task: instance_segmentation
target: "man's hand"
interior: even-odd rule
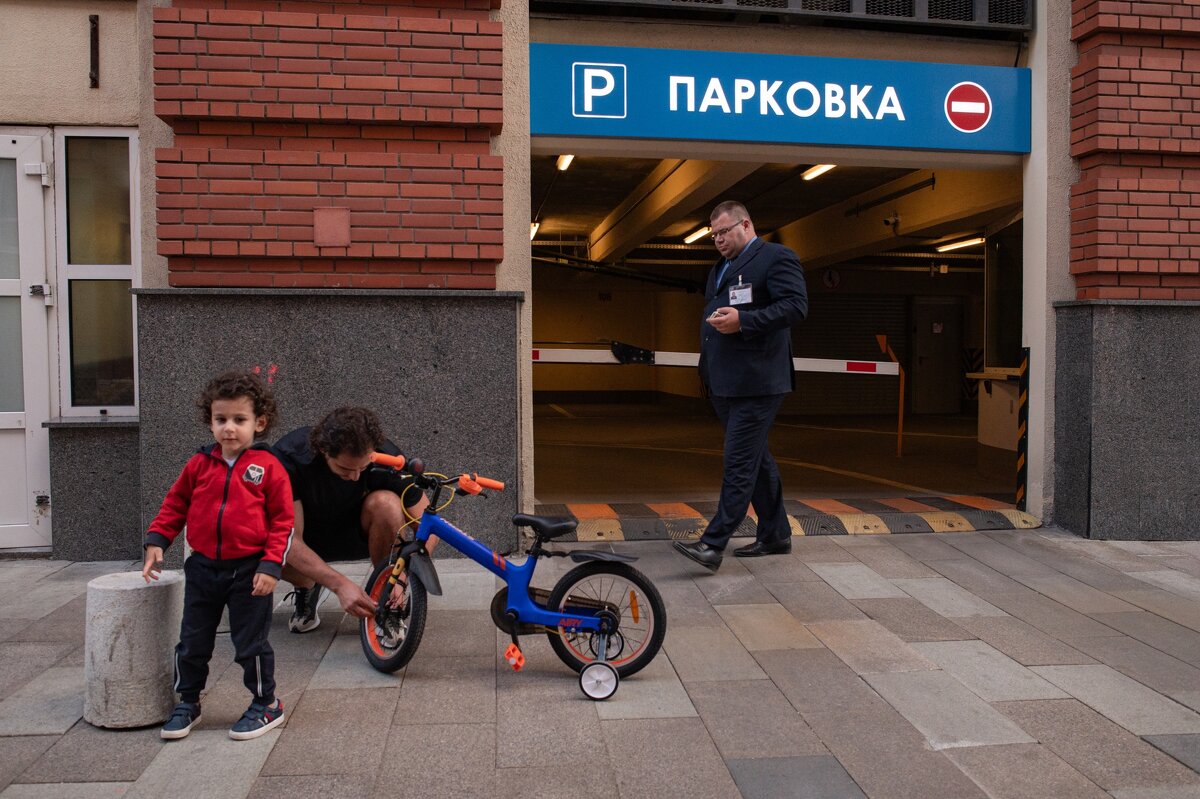
[[[315,582],[325,586],[337,595],[343,610],[356,617],[367,618],[373,615],[376,605],[356,583],[331,567],[303,541],[303,507],[300,501],[295,501],[296,526],[293,536],[292,548],[283,569],[283,579],[300,586]]]
[[[719,308],[710,315],[707,320],[710,325],[719,332],[725,334],[737,333],[741,330],[739,313],[736,308],[727,306]]]
[[[348,578],[343,577],[331,590],[336,594],[343,610],[349,614],[361,618],[370,618],[376,610],[376,604],[364,590]]]

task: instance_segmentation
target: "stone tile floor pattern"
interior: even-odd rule
[[[462,560],[439,560],[446,596],[431,599],[429,625],[421,649],[406,671],[390,676],[371,671],[359,649],[356,624],[328,599],[320,629],[302,637],[287,632],[288,604],[278,606],[271,635],[288,723],[254,742],[232,742],[225,732],[248,702],[226,635],[219,636],[201,725],[184,741],[162,742],[156,728],[109,732],[82,722],[84,618],[87,580],[136,564],[0,559],[0,799],[76,797],[524,797],[786,797],[899,799],[1050,798],[1180,799],[1200,796],[1200,559],[1200,542],[1095,542],[1043,528],[1034,531],[795,538],[791,555],[744,561],[729,557],[715,576],[683,560],[665,540],[585,544],[635,554],[668,603],[668,635],[660,656],[605,703],[588,702],[542,636],[522,639],[528,666],[514,674],[501,657],[506,641],[491,624],[487,606],[497,586],[493,576]],[[538,584],[548,586],[571,565],[555,559],[539,565]],[[366,564],[347,564],[345,570],[362,579]]]

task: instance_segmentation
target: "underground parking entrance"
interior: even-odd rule
[[[695,367],[704,280],[716,257],[708,235],[686,242],[705,227],[712,205],[731,197],[746,203],[760,235],[791,245],[804,263],[810,302],[809,317],[792,331],[797,386],[782,407],[771,438],[790,506],[801,517],[843,514],[883,515],[914,512],[996,512],[1017,505],[1021,308],[1021,239],[1020,178],[1016,170],[973,170],[839,165],[814,180],[804,180],[815,164],[786,162],[718,164],[670,159],[577,156],[565,171],[558,168],[561,153],[532,156],[538,232],[533,238],[534,442],[536,501],[550,511],[598,513],[606,518],[687,519],[705,515],[720,490],[722,431],[703,394]],[[671,193],[671,176],[691,169],[715,175],[702,192]]]

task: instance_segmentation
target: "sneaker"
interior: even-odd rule
[[[294,633],[304,633],[317,628],[320,624],[320,618],[318,614],[318,608],[326,593],[327,589],[320,585],[315,585],[310,588],[295,588],[288,596],[295,596],[295,608],[289,623],[290,630]]]
[[[249,740],[260,736],[282,723],[285,718],[281,701],[277,699],[272,705],[268,706],[253,702],[238,721],[230,728],[229,735],[234,740]]]
[[[170,716],[160,731],[160,738],[169,740],[180,739],[188,736],[190,731],[201,719],[201,706],[197,703],[181,702],[175,706]]]

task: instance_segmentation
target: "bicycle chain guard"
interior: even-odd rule
[[[511,636],[515,633],[512,622],[506,615],[508,586],[503,586],[494,597],[490,606],[490,611],[492,619],[497,628]],[[515,634],[520,635],[530,635],[545,632],[546,628],[542,625],[528,624],[517,624]],[[536,603],[544,606],[549,598],[550,592],[544,589],[530,587],[530,598]]]

